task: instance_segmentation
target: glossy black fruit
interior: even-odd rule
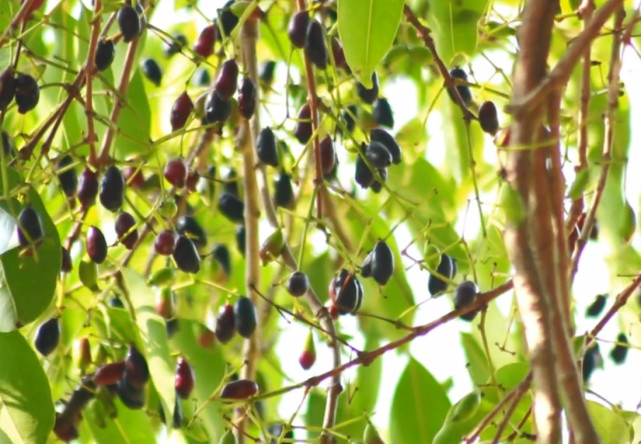
[[[95,52],[94,63],[95,66],[98,71],[103,71],[109,68],[114,60],[115,56],[115,46],[113,40],[109,39],[102,39],[98,41]]]
[[[140,409],[144,406],[145,402],[145,392],[143,386],[137,387],[130,383],[127,379],[123,378],[117,384],[117,392],[121,400],[124,405],[131,409]]]
[[[610,355],[611,358],[615,363],[620,364],[624,362],[627,356],[628,349],[629,349],[627,336],[623,333],[620,333],[617,337],[617,343],[615,347],[611,350]]]
[[[150,374],[148,365],[146,359],[134,345],[130,345],[125,360],[125,364],[124,379],[135,388],[141,388],[148,382]]]
[[[175,131],[184,127],[191,113],[194,109],[194,105],[189,95],[184,91],[175,101],[172,107],[170,117],[170,122],[172,127],[172,131]]]
[[[40,90],[36,80],[31,75],[20,73],[18,73],[16,80],[15,99],[18,106],[18,111],[20,114],[24,114],[34,108],[38,104],[40,95]]]
[[[198,247],[205,247],[207,243],[207,236],[204,230],[198,221],[192,216],[183,215],[178,218],[176,226],[176,230],[178,233],[187,237]]]
[[[471,91],[469,87],[465,85],[457,85],[456,88],[464,104],[467,106],[472,102],[472,96]],[[460,68],[455,68],[450,71],[450,75],[453,79],[458,80],[465,82],[467,81],[467,75],[465,71]],[[453,94],[452,90],[448,89],[448,93],[451,99],[455,102],[454,94]]]
[[[342,118],[346,127],[347,131],[351,133],[354,129],[355,125],[355,119],[357,115],[358,110],[355,105],[349,105],[346,110],[342,111]]]
[[[288,292],[293,296],[298,297],[304,295],[307,291],[309,287],[309,282],[308,278],[306,274],[300,271],[294,271],[289,277],[287,281],[286,287]]]
[[[393,111],[387,99],[383,98],[379,98],[374,102],[373,107],[373,115],[374,119],[378,125],[383,126],[390,128],[394,127],[394,122]]]
[[[127,249],[132,250],[138,239],[138,232],[135,228],[136,222],[134,218],[130,213],[122,212],[117,217],[115,221],[115,231],[119,240]]]
[[[224,399],[245,399],[255,395],[258,393],[258,385],[253,381],[245,379],[240,379],[228,383],[224,386],[221,392],[220,397]]]
[[[478,288],[474,282],[470,281],[462,281],[456,288],[454,296],[454,305],[457,310],[470,305],[475,301],[478,294]],[[470,321],[475,317],[478,311],[476,310],[460,316],[462,319]]]
[[[400,147],[396,141],[393,136],[383,129],[381,128],[373,128],[370,133],[370,139],[383,145],[387,148],[392,157],[392,163],[397,164],[401,163],[401,151]]]
[[[268,165],[276,167],[279,165],[279,160],[276,142],[276,138],[270,127],[265,127],[260,132],[256,143],[257,155],[260,161]]]
[[[372,251],[370,251],[365,258],[362,265],[361,266],[361,276],[366,278],[372,276],[372,264],[374,256],[373,255]]]
[[[309,104],[305,103],[300,109],[297,117],[297,121],[293,132],[294,136],[301,144],[305,145],[309,140],[313,132],[312,130],[311,117],[311,110]]]
[[[44,236],[44,229],[39,215],[37,211],[31,207],[25,207],[20,213],[18,217],[18,238],[20,246],[24,247],[33,244],[37,246],[40,244]]]
[[[75,194],[78,183],[78,177],[75,168],[72,167],[73,163],[73,158],[69,155],[65,155],[57,162],[56,169],[58,172],[58,178],[62,189],[65,195],[69,197],[73,196]]]
[[[241,115],[244,119],[249,119],[253,116],[256,107],[257,97],[256,85],[251,78],[245,76],[242,80],[238,96],[238,108]]]
[[[230,194],[236,197],[240,198],[239,187],[239,178],[236,170],[232,168],[228,168],[225,172],[223,176],[224,183],[223,187],[225,192]]]
[[[34,343],[36,350],[44,356],[46,356],[56,349],[60,339],[60,326],[58,318],[51,318],[43,323],[39,326],[35,336]]]
[[[230,8],[234,1],[235,0],[229,0],[223,7],[219,12],[218,21],[220,30],[220,27],[227,38],[239,22],[239,18],[232,12]]]
[[[372,172],[363,159],[363,157],[359,154],[356,160],[355,165],[355,181],[363,188],[368,188],[372,184],[374,180],[374,176]]]
[[[357,91],[358,95],[364,103],[372,104],[378,98],[379,90],[379,83],[377,75],[375,71],[372,75],[372,88],[367,88],[361,83],[357,81]]]
[[[320,151],[321,167],[323,174],[323,176],[327,178],[332,176],[335,171],[338,162],[336,153],[332,139],[328,135],[320,141],[319,147]]]
[[[141,66],[142,71],[145,76],[156,86],[160,86],[162,78],[162,72],[160,67],[154,59],[150,58],[147,58],[142,61]]]
[[[226,304],[220,308],[216,323],[215,334],[220,343],[226,344],[232,339],[236,331],[235,322],[234,308],[231,304]]]
[[[259,80],[265,84],[269,85],[273,82],[275,71],[276,65],[275,61],[268,60],[264,62],[261,66],[259,74]]]
[[[14,98],[16,89],[16,83],[15,75],[12,69],[5,69],[0,76],[0,110],[5,110]]]
[[[205,58],[209,57],[214,51],[214,46],[218,36],[218,31],[214,24],[204,27],[194,45],[194,52]]]
[[[231,259],[229,250],[225,244],[219,244],[214,248],[213,253],[213,257],[220,266],[226,275],[229,276],[231,272]]]
[[[245,255],[246,241],[246,230],[244,225],[238,225],[236,229],[235,237],[237,249],[239,250],[240,254],[244,256]]]
[[[498,116],[496,107],[494,103],[490,101],[485,101],[479,108],[478,116],[481,127],[483,131],[492,135],[496,134],[499,128]]]
[[[87,167],[85,167],[81,174],[78,182],[77,195],[78,199],[83,207],[87,208],[94,204],[98,193],[99,183],[97,174]]]
[[[605,307],[607,300],[607,294],[602,294],[596,296],[594,300],[586,310],[586,317],[595,317],[599,315]]]
[[[179,269],[186,272],[193,273],[198,273],[200,266],[200,258],[196,246],[190,239],[183,235],[180,235],[177,240],[173,254],[174,260]]]
[[[103,207],[113,212],[118,211],[124,203],[125,181],[121,171],[116,166],[112,165],[105,172],[102,179],[100,189],[99,199]]]
[[[307,29],[307,34],[305,42],[305,52],[310,61],[320,69],[326,69],[329,60],[327,48],[325,40],[325,33],[322,25],[317,20],[312,19]]]
[[[180,397],[184,399],[188,398],[194,388],[195,380],[195,375],[193,369],[186,359],[182,355],[177,359],[175,378],[175,386],[176,392]]]
[[[362,286],[356,277],[353,273],[349,273],[346,269],[342,269],[336,277],[332,281],[330,285],[330,296],[334,304],[338,310],[339,314],[343,315],[349,313],[355,313],[361,305],[363,294]]]
[[[257,325],[257,317],[254,303],[247,296],[241,296],[234,305],[234,321],[236,330],[243,338],[249,338],[254,331]]]
[[[94,226],[90,226],[87,232],[86,239],[86,249],[89,256],[92,261],[97,264],[103,263],[106,259],[108,246],[105,238],[101,230]]]
[[[235,59],[229,59],[224,62],[221,67],[214,86],[215,93],[223,100],[228,101],[234,94],[236,92],[238,79],[239,69]]]
[[[383,186],[383,183],[386,181],[387,177],[387,169],[383,168],[380,168],[376,170],[379,176],[380,176],[381,180],[380,180],[375,177],[370,186],[370,188],[373,192],[378,193],[382,190]]]
[[[205,111],[206,115],[205,118],[207,123],[223,122],[228,118],[231,113],[231,104],[229,100],[225,100],[220,97],[214,90],[209,96],[207,101],[205,105]]]
[[[302,48],[305,46],[307,31],[310,21],[309,15],[307,11],[300,11],[293,15],[289,23],[287,31],[290,40],[294,46],[298,48]]]
[[[187,39],[185,35],[181,33],[177,33],[172,36],[172,40],[169,44],[165,46],[163,50],[166,57],[170,57],[180,52],[187,44]]]
[[[436,270],[438,274],[451,280],[454,276],[455,272],[455,268],[453,260],[450,256],[443,254],[440,259],[440,262]],[[435,274],[431,274],[428,283],[428,289],[431,295],[434,296],[446,290],[448,286],[448,282]]]
[[[275,178],[274,185],[275,186],[274,199],[276,206],[287,207],[285,208],[291,207],[294,201],[294,193],[293,189],[290,175],[284,172],[282,172]]]
[[[371,253],[372,257],[371,270],[372,276],[379,285],[385,285],[389,280],[393,274],[394,270],[394,257],[391,250],[385,241],[378,241]]]
[[[119,28],[125,42],[129,42],[136,38],[140,34],[141,28],[141,22],[140,17],[134,8],[128,4],[124,4],[120,9],[117,17]]]
[[[392,162],[392,155],[383,144],[375,141],[371,141],[367,146],[365,150],[365,155],[374,168],[385,168],[389,166]]]
[[[223,193],[219,196],[218,205],[218,209],[225,217],[234,222],[243,222],[244,218],[244,202],[237,197],[231,194],[227,193]]]
[[[586,382],[588,381],[591,375],[597,366],[601,365],[602,359],[599,348],[598,343],[594,342],[585,352],[583,357],[582,368],[582,373],[583,381]]]

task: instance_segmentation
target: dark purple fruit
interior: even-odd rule
[[[362,301],[363,293],[361,284],[353,273],[349,273],[346,269],[342,269],[336,277],[332,281],[330,285],[330,296],[340,315],[351,313],[355,313],[359,308]]]
[[[269,85],[273,82],[275,71],[276,65],[276,61],[269,60],[264,62],[261,66],[259,74],[259,79],[264,85]]]
[[[321,140],[319,145],[320,151],[321,166],[322,172],[324,177],[330,177],[335,171],[337,163],[337,157],[333,142],[330,136],[326,136]]]
[[[373,255],[371,250],[365,258],[361,267],[361,276],[365,278],[373,276],[372,275],[372,269]]]
[[[594,300],[587,309],[586,314],[587,317],[595,317],[599,315],[605,307],[607,300],[607,294],[602,294],[596,296]]]
[[[436,270],[438,274],[450,280],[455,276],[455,266],[453,260],[450,256],[443,254],[440,259],[440,262]],[[434,296],[446,290],[448,286],[448,282],[435,274],[431,274],[428,283],[428,289],[431,295]]]
[[[201,32],[199,36],[194,45],[194,52],[205,58],[209,57],[214,51],[214,45],[217,39],[217,30],[216,26],[212,24],[205,27]]]
[[[156,86],[159,87],[162,79],[162,72],[160,67],[154,59],[150,58],[145,58],[141,64],[141,68],[144,75]]]
[[[99,40],[96,47],[94,61],[95,68],[99,71],[104,71],[110,67],[115,58],[115,45],[112,39],[104,39]]]
[[[34,108],[38,104],[40,95],[40,90],[36,80],[30,75],[22,73],[18,73],[16,80],[15,99],[18,106],[18,111],[20,114],[24,114]]]
[[[383,98],[379,98],[374,102],[373,107],[373,115],[374,119],[378,125],[383,126],[390,128],[394,127],[394,121],[393,112],[391,107],[387,99]]]
[[[58,318],[51,318],[43,323],[39,326],[35,336],[34,343],[36,350],[44,356],[46,356],[55,350],[60,340],[60,327]]]
[[[101,230],[94,226],[90,226],[87,232],[86,239],[86,249],[89,256],[92,261],[97,264],[103,263],[106,259],[108,246],[105,238]]]
[[[175,261],[178,268],[185,272],[196,273],[200,270],[200,258],[196,246],[190,239],[183,235],[180,235],[177,240],[173,254],[174,261]]]
[[[401,151],[400,147],[396,141],[393,136],[383,129],[381,128],[373,128],[370,133],[370,140],[380,143],[385,146],[390,153],[392,157],[392,163],[397,164],[401,163]]]
[[[239,22],[239,18],[232,12],[230,7],[234,2],[234,0],[229,0],[223,7],[222,9],[218,11],[219,29],[222,29],[224,35],[228,37]]]
[[[312,130],[311,117],[311,110],[309,104],[305,103],[301,108],[298,113],[297,120],[294,130],[294,136],[301,144],[305,145],[309,140],[313,132]]]
[[[187,178],[187,166],[182,158],[173,158],[165,165],[164,172],[164,176],[167,181],[174,186],[178,188],[182,188],[185,186]]]
[[[359,154],[356,160],[355,165],[355,181],[363,188],[368,188],[372,184],[374,180],[374,176],[372,172],[363,159],[363,157]]]
[[[471,91],[469,87],[465,85],[457,85],[456,88],[463,102],[468,107],[472,101],[472,96]],[[467,75],[465,71],[460,68],[455,68],[450,71],[450,76],[454,79],[460,81],[467,82]],[[452,101],[456,102],[454,95],[451,89],[448,88],[448,93]]]
[[[610,355],[611,359],[617,364],[621,364],[625,361],[629,347],[628,345],[629,343],[627,337],[624,333],[620,333],[617,337],[617,343],[613,349],[611,350]]]
[[[241,379],[239,380],[233,381],[226,384],[222,389],[220,397],[226,399],[236,399],[234,400],[246,399],[253,396],[257,394],[259,389],[257,384],[253,381],[245,379]]]
[[[309,282],[308,278],[306,274],[300,271],[295,271],[288,278],[286,286],[287,290],[292,296],[299,297],[305,294],[309,287]]]
[[[225,192],[240,198],[239,189],[239,178],[236,170],[232,168],[228,168],[225,172],[223,177],[224,183],[223,187]]]
[[[78,182],[77,197],[83,207],[87,208],[94,204],[98,193],[99,184],[98,179],[98,175],[93,171],[87,167],[85,167],[81,174]]]
[[[218,341],[224,344],[228,343],[233,337],[236,331],[235,322],[234,308],[231,304],[226,304],[221,307],[217,318],[215,330],[215,334]]]
[[[379,90],[379,84],[378,77],[376,71],[372,75],[372,88],[367,88],[361,83],[357,81],[357,91],[358,95],[365,103],[372,104],[378,98]]]
[[[170,122],[172,127],[172,131],[175,131],[184,127],[191,113],[194,109],[194,105],[189,95],[184,91],[175,101],[172,107],[170,117]]]
[[[246,230],[244,225],[238,225],[236,229],[235,237],[237,249],[239,250],[240,254],[244,256],[245,255],[246,241]]]
[[[228,101],[233,96],[236,91],[239,71],[238,65],[234,59],[229,59],[224,62],[221,67],[214,86],[215,93],[223,100]]]
[[[236,330],[243,338],[249,338],[255,330],[257,325],[257,317],[254,303],[247,296],[241,296],[236,302],[234,306],[234,321]]]
[[[351,133],[354,129],[355,125],[355,119],[357,115],[358,110],[355,105],[349,105],[346,110],[342,112],[342,118],[346,127],[347,131]]]
[[[454,305],[456,310],[466,307],[474,303],[478,294],[478,287],[474,282],[467,280],[462,282],[456,287],[454,295]],[[463,320],[471,321],[475,317],[479,310],[474,310],[472,311],[460,316]]]
[[[594,342],[585,352],[583,357],[582,368],[582,373],[583,381],[586,382],[588,381],[595,368],[602,363],[602,359],[599,348],[598,343]]]
[[[346,60],[342,44],[337,37],[333,37],[331,41],[331,49],[335,67],[342,69],[349,73],[351,71],[346,61]]]
[[[173,254],[175,247],[178,235],[174,232],[170,230],[166,230],[159,233],[156,237],[154,241],[154,246],[156,253],[167,256]]]
[[[180,52],[187,44],[187,39],[185,35],[181,33],[177,33],[172,36],[172,41],[164,47],[164,53],[166,57],[170,57]]]
[[[25,247],[32,244],[38,246],[41,242],[44,236],[44,229],[39,215],[36,210],[31,207],[25,207],[20,213],[18,217],[18,238],[20,246]]]
[[[195,376],[193,369],[186,359],[182,356],[180,356],[177,361],[175,379],[175,386],[176,392],[180,397],[184,399],[188,398],[194,388]]]
[[[192,240],[197,247],[205,247],[207,243],[207,236],[204,230],[198,221],[192,216],[183,215],[178,218],[176,226],[176,231],[180,234],[185,236]]]
[[[0,76],[0,110],[5,110],[14,98],[16,90],[16,81],[15,76],[13,70],[9,68],[2,72]]]
[[[274,194],[274,201],[277,206],[289,208],[293,204],[294,198],[294,193],[291,181],[291,178],[288,173],[282,172],[275,178],[274,185],[275,189]]]
[[[125,360],[125,365],[124,378],[129,384],[135,388],[141,388],[148,382],[150,374],[146,359],[134,345],[130,345]]]
[[[114,308],[119,308],[124,309],[125,307],[122,301],[118,296],[113,296],[115,297],[110,298],[108,302],[108,306]]]
[[[302,48],[305,46],[307,31],[309,24],[310,20],[309,15],[307,11],[300,11],[293,15],[289,23],[287,31],[290,40],[294,46],[298,48]]]
[[[393,274],[394,270],[394,257],[392,252],[388,245],[383,241],[378,241],[371,253],[372,256],[371,271],[372,276],[379,285],[385,285],[389,280]]]
[[[220,97],[214,90],[209,96],[207,101],[205,105],[205,111],[206,115],[205,118],[207,123],[223,122],[228,118],[231,113],[231,104],[229,100],[225,100]]]
[[[103,207],[113,212],[118,211],[124,203],[125,181],[121,171],[116,166],[112,165],[104,173],[101,183],[99,199]]]
[[[75,168],[72,167],[73,163],[73,158],[69,155],[64,155],[58,162],[56,166],[56,170],[59,171],[58,178],[62,189],[65,195],[69,197],[73,196],[75,194],[78,183],[78,177]]]
[[[72,261],[71,256],[69,250],[64,247],[61,247],[61,272],[68,273],[72,271]]]
[[[305,53],[309,60],[320,69],[326,69],[328,62],[328,53],[325,38],[325,33],[322,25],[317,20],[312,19],[307,29],[307,35],[305,41]]]
[[[371,184],[370,188],[373,192],[378,193],[382,190],[383,186],[383,183],[386,181],[387,177],[387,169],[383,168],[379,168],[381,169],[377,169],[377,172],[380,177],[382,181],[376,178],[375,177]]]
[[[123,404],[130,409],[141,409],[145,403],[145,392],[143,386],[137,387],[132,384],[125,377],[117,383],[117,392]]]
[[[266,164],[274,167],[278,167],[279,161],[275,135],[270,127],[265,127],[260,132],[256,143],[257,155],[260,161]]]
[[[392,162],[392,158],[391,154],[384,145],[380,143],[375,141],[371,141],[367,146],[365,150],[365,155],[371,164],[376,168],[385,168],[389,166]]]
[[[94,382],[98,385],[110,385],[118,383],[122,379],[124,375],[125,367],[125,360],[119,361],[103,365],[96,370],[93,377]]]
[[[141,28],[141,22],[140,17],[134,8],[128,4],[124,4],[120,9],[117,17],[119,28],[123,37],[124,42],[129,42],[135,39],[140,34]]]
[[[479,108],[478,116],[481,127],[483,131],[492,135],[495,135],[499,128],[498,116],[496,107],[494,103],[490,101],[485,101]]]
[[[132,250],[138,239],[138,232],[135,228],[136,222],[134,218],[130,213],[122,212],[117,217],[115,221],[115,231],[120,242],[129,250]]]
[[[251,78],[245,76],[242,80],[238,96],[238,108],[241,115],[244,119],[249,119],[253,116],[256,107],[257,97],[256,85]]]
[[[231,194],[225,192],[219,196],[218,205],[218,209],[225,217],[234,222],[243,222],[244,218],[244,202],[237,197]]]
[[[231,261],[229,249],[223,244],[219,244],[214,248],[213,253],[213,257],[220,266],[226,275],[229,276],[231,272]]]

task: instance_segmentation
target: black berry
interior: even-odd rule
[[[358,95],[364,103],[372,104],[377,99],[379,92],[379,83],[377,75],[375,71],[372,75],[372,88],[367,88],[361,83],[357,81],[357,91]]]
[[[207,243],[207,236],[204,230],[198,221],[193,216],[183,215],[178,218],[176,226],[176,231],[180,234],[185,236],[192,240],[197,247],[205,247]]]
[[[249,120],[253,115],[255,111],[257,98],[256,86],[252,79],[248,77],[243,77],[238,96],[238,108],[241,116]]]
[[[65,155],[57,162],[56,170],[59,171],[58,178],[62,189],[65,195],[69,197],[73,196],[75,194],[78,183],[77,171],[72,167],[73,163],[73,158],[69,155]]]
[[[470,305],[474,303],[478,294],[478,288],[474,282],[470,281],[462,281],[456,288],[454,296],[454,305],[457,310]],[[479,310],[474,310],[461,316],[462,319],[470,321],[475,317]]]
[[[271,128],[265,127],[260,132],[256,143],[257,155],[260,161],[268,165],[276,167],[279,165],[278,150],[277,152],[276,138]]]
[[[374,119],[378,125],[383,126],[390,128],[394,127],[394,121],[393,112],[391,107],[387,99],[383,98],[379,98],[374,102],[373,107],[373,115]]]
[[[300,11],[293,15],[289,23],[287,31],[290,40],[294,46],[298,48],[302,48],[305,46],[307,31],[309,24],[310,20],[309,15],[307,11]]]
[[[455,269],[454,260],[450,256],[443,254],[440,259],[439,265],[437,267],[436,272],[440,275],[450,280],[455,276]],[[431,295],[434,296],[446,290],[448,286],[448,282],[435,274],[431,274],[428,283],[428,289]]]
[[[323,26],[316,20],[311,20],[311,21],[307,29],[307,34],[305,42],[305,52],[310,61],[320,69],[326,69],[328,62],[328,55]]]
[[[499,128],[498,116],[496,107],[494,103],[490,101],[485,101],[479,108],[478,116],[481,127],[483,131],[492,135],[496,134]]]
[[[289,277],[287,281],[286,287],[289,293],[293,296],[298,297],[304,295],[307,291],[309,287],[309,282],[308,278],[306,274],[300,271],[294,271]]]
[[[125,184],[124,178],[121,172],[117,167],[112,165],[105,172],[101,182],[99,198],[102,205],[107,209],[113,212],[118,211],[123,204],[124,200]]]
[[[311,114],[311,110],[309,104],[305,103],[301,108],[298,113],[297,120],[294,130],[294,136],[300,143],[304,145],[308,142],[311,137],[312,133]]]
[[[127,249],[132,250],[138,239],[138,232],[135,228],[136,222],[134,218],[130,213],[122,212],[117,217],[115,221],[115,231],[119,240]]]
[[[465,85],[457,85],[456,88],[464,104],[467,106],[472,102],[472,96],[471,91],[469,87]],[[465,71],[460,68],[455,68],[450,71],[450,76],[454,79],[460,81],[467,82],[467,75]],[[451,89],[448,88],[448,93],[452,101],[456,102],[454,95]]]
[[[35,336],[34,343],[36,350],[44,356],[46,356],[55,350],[60,340],[60,327],[58,318],[51,318],[43,323],[39,326]]]
[[[174,261],[175,261],[178,268],[185,272],[196,273],[200,270],[200,257],[194,243],[188,238],[186,236],[180,235],[176,242],[173,254]]]
[[[18,111],[20,114],[24,114],[34,108],[38,104],[40,95],[40,90],[36,80],[31,75],[19,73],[16,80],[15,99],[18,106]]]
[[[277,206],[286,207],[290,207],[294,200],[294,193],[291,181],[291,177],[287,173],[283,172],[278,175],[275,179],[274,184],[275,188],[274,197],[274,201]]]
[[[102,39],[98,41],[96,48],[94,62],[95,66],[98,71],[103,71],[109,68],[114,60],[115,56],[115,46],[113,40],[109,39]]]
[[[385,146],[390,153],[392,157],[392,163],[397,164],[401,163],[401,151],[400,147],[396,141],[393,136],[383,129],[381,128],[373,128],[370,133],[370,140],[380,143]]]
[[[231,304],[226,304],[221,307],[217,318],[215,330],[215,335],[220,342],[224,344],[229,342],[233,337],[236,331],[235,324],[234,308]]]
[[[162,78],[162,72],[160,67],[154,59],[150,58],[147,58],[142,61],[141,66],[144,75],[156,86],[160,86]]]
[[[125,3],[119,10],[117,19],[119,27],[125,42],[130,42],[138,36],[141,30],[141,23],[139,15],[133,7]]]
[[[36,210],[31,207],[25,207],[20,213],[18,217],[18,237],[20,245],[24,247],[30,245],[30,244],[39,245],[44,236],[44,229],[39,215]]]
[[[254,303],[247,296],[241,296],[236,302],[234,306],[234,321],[236,330],[243,338],[249,338],[254,331],[257,325],[257,318]]]
[[[238,65],[234,59],[230,59],[225,61],[222,65],[214,86],[215,92],[220,98],[226,101],[230,99],[236,91],[239,71]]]
[[[394,257],[392,252],[388,245],[383,241],[378,241],[371,253],[372,257],[371,270],[372,276],[379,285],[385,285],[389,280],[393,274],[394,270]]]
[[[244,217],[244,202],[237,197],[231,194],[227,193],[222,193],[219,197],[218,204],[218,208],[221,213],[227,218],[232,221],[237,222],[242,222]]]

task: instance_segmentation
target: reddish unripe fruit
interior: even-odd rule
[[[175,301],[175,293],[168,287],[164,287],[156,294],[156,298],[154,306],[157,313],[162,317],[167,320],[174,318],[176,314]]]
[[[154,242],[154,246],[155,250],[158,254],[167,256],[171,255],[174,251],[178,235],[174,232],[170,230],[165,230],[157,235]]]
[[[99,183],[97,174],[87,167],[81,173],[78,183],[77,194],[78,199],[83,207],[88,208],[94,204],[98,193]]]
[[[172,131],[175,131],[184,127],[190,114],[194,110],[194,105],[189,95],[184,91],[175,101],[172,107],[170,118],[170,122],[172,127]]]
[[[106,364],[97,369],[93,377],[94,382],[98,385],[110,385],[118,383],[122,379],[124,375],[125,367],[125,362],[126,361],[122,360],[117,362]]]
[[[141,388],[149,379],[149,370],[147,362],[145,358],[134,345],[130,345],[125,361],[125,368],[124,377],[130,385],[136,388]]]
[[[249,120],[253,115],[255,111],[257,98],[256,86],[252,79],[248,77],[243,77],[238,96],[238,108],[242,117]]]
[[[239,71],[238,65],[234,59],[230,59],[223,63],[215,83],[215,91],[221,99],[226,101],[230,99],[236,91]]]
[[[231,304],[225,304],[220,310],[217,319],[215,330],[216,337],[221,343],[226,344],[232,339],[235,333],[235,322],[234,309]]]
[[[32,1],[28,8],[27,14],[26,16],[28,17],[35,11],[41,8],[44,4],[44,0],[36,0]],[[26,3],[27,0],[21,0],[21,5],[25,3]]]
[[[308,142],[311,137],[312,133],[311,114],[311,110],[309,104],[305,103],[300,109],[298,115],[298,120],[294,129],[294,135],[299,142],[304,145]]]
[[[145,179],[143,175],[142,170],[136,167],[132,166],[128,166],[123,169],[123,176],[125,180],[127,185],[134,189],[138,189],[142,188],[145,182]]]
[[[132,250],[138,239],[138,231],[134,229],[136,222],[133,216],[126,212],[122,212],[117,216],[115,223],[115,231],[119,240],[127,249]]]
[[[205,58],[209,57],[214,51],[214,45],[217,39],[217,30],[216,26],[212,24],[204,28],[201,32],[198,38],[195,43],[194,48],[194,52]]]
[[[258,393],[258,385],[253,381],[245,379],[239,380],[227,383],[223,388],[221,392],[221,398],[230,399],[246,399],[255,395]]]
[[[203,328],[198,335],[197,340],[199,345],[204,348],[208,348],[212,347],[215,343],[216,337],[215,333],[207,328]]]
[[[105,238],[101,230],[95,226],[91,226],[88,230],[86,238],[86,246],[87,252],[90,258],[94,263],[99,264],[103,263],[106,259],[108,246]]]
[[[167,181],[171,184],[178,188],[182,188],[185,186],[187,178],[187,167],[185,163],[182,158],[174,158],[169,161],[166,165],[164,171],[164,176]]]
[[[186,180],[185,186],[188,190],[192,192],[196,191],[200,176],[197,171],[194,170],[189,172]]]
[[[69,442],[78,438],[79,434],[77,429],[75,425],[72,421],[72,417],[67,415],[63,417],[59,414],[57,414],[55,423],[53,431],[60,440],[65,442]],[[59,418],[65,418],[63,420]]]
[[[335,167],[337,162],[337,158],[332,139],[328,136],[327,136],[321,140],[320,145],[320,151],[321,167],[323,176],[327,176],[331,174]]]
[[[287,31],[290,40],[295,47],[300,48],[304,48],[307,34],[307,30],[309,25],[310,20],[309,15],[307,11],[300,11],[293,15],[289,23]]]
[[[299,362],[301,366],[305,371],[311,368],[315,362],[316,358],[316,351],[311,330],[308,334],[306,341],[305,346],[299,357]]]
[[[193,369],[184,357],[180,356],[177,362],[176,369],[175,386],[176,392],[180,397],[184,399],[188,398],[194,388],[195,376]]]
[[[496,107],[494,103],[490,101],[486,101],[480,106],[478,114],[479,122],[483,131],[491,135],[495,135],[499,128],[498,115]]]
[[[327,308],[330,316],[333,320],[337,320],[338,319],[340,314],[338,308],[335,304],[331,303]]]

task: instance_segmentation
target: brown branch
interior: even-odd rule
[[[494,438],[493,443],[499,443],[501,436],[518,405],[522,397],[527,391],[531,384],[532,380],[532,372],[530,372],[523,381],[516,386],[513,391],[514,396],[505,414],[503,419],[497,428],[497,431]]]
[[[100,25],[101,21],[100,16],[101,4],[101,0],[95,0],[94,11],[94,16],[92,22],[92,31],[89,44],[89,49],[87,59],[85,65],[85,79],[86,89],[85,110],[87,118],[87,142],[89,146],[89,163],[94,166],[98,166],[96,157],[95,144],[97,140],[94,128],[93,93],[93,83],[92,78],[94,71],[94,64],[96,49],[100,32]]]

